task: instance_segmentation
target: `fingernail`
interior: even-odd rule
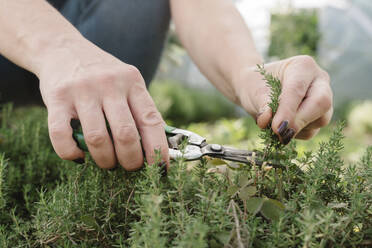
[[[280,136],[283,138],[284,135],[287,130],[287,128],[289,123],[286,119],[284,122],[283,120],[279,126],[278,131]]]
[[[269,107],[270,106],[266,105],[260,109],[258,115],[257,113],[257,118],[269,109]]]
[[[259,112],[256,116],[256,121],[263,113],[263,112]]]
[[[160,173],[162,177],[166,177],[167,175],[167,163],[163,161],[163,162],[158,163],[158,165],[161,169],[160,168]]]
[[[255,119],[256,123],[257,124],[258,124],[258,120],[261,115],[267,111],[269,107],[267,106],[269,105],[265,105],[264,107],[260,109],[259,113],[257,114]]]
[[[84,164],[85,163],[85,159],[83,158],[79,158],[72,161],[78,164]]]
[[[282,138],[282,142],[285,146],[286,145],[290,142],[293,137],[295,133],[295,130],[291,128],[289,128],[287,132],[286,132]]]

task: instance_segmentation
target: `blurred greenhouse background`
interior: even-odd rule
[[[372,21],[372,1],[366,0],[266,0],[257,1],[241,0],[234,0],[235,3],[253,34],[256,46],[267,62],[301,54],[307,54],[313,56],[323,68],[329,72],[334,93],[335,110],[334,121],[342,119],[346,120],[348,124],[346,131],[345,156],[347,160],[353,161],[358,158],[360,152],[368,145],[372,145],[372,85],[371,81],[372,71]],[[150,92],[163,116],[170,124],[190,128],[207,136],[212,141],[237,145],[244,147],[260,145],[256,138],[258,130],[255,126],[252,119],[241,109],[235,106],[223,97],[208,81],[199,71],[180,44],[172,26],[169,39],[163,59],[155,81],[150,88]],[[326,138],[329,130],[325,128],[313,141],[301,142],[299,148],[304,150],[314,147],[317,142]],[[254,140],[247,141],[250,137]]]

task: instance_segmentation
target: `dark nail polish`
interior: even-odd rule
[[[78,164],[84,164],[85,163],[85,159],[83,158],[79,158],[72,161]]]
[[[157,165],[162,169],[160,169],[160,173],[162,177],[166,177],[167,175],[167,163],[165,162],[161,162]]]
[[[282,121],[278,129],[279,135],[283,138],[284,135],[287,130],[289,122],[286,120],[284,121]]]
[[[285,146],[286,145],[290,142],[293,137],[295,133],[294,129],[291,128],[289,129],[288,130],[282,138],[282,142]]]

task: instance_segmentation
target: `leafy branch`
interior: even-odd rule
[[[263,77],[267,86],[270,88],[270,100],[271,100],[268,104],[272,112],[272,116],[274,116],[279,106],[279,99],[281,92],[281,83],[279,79],[266,71],[263,65],[257,65],[258,71]],[[273,159],[276,153],[284,147],[279,140],[278,136],[274,133],[271,127],[272,117],[269,123],[266,128],[262,130],[259,136],[263,141],[265,147],[263,151],[264,159]]]

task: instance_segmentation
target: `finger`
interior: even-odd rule
[[[156,108],[154,103],[146,89],[144,83],[136,83],[131,88],[128,101],[129,105],[142,139],[142,145],[144,149],[146,155],[146,159],[149,164],[153,164],[156,160],[156,155],[155,151],[159,150],[161,154],[161,162],[166,162],[169,168],[169,164],[168,145],[164,129],[165,124],[160,114]]]
[[[123,166],[126,170],[131,171],[139,169],[143,164],[143,158],[142,149],[138,132],[133,118],[129,108],[124,98],[120,99],[119,96],[116,100],[110,99],[104,101],[104,108],[105,114],[110,126],[115,148],[116,156],[121,166]]]
[[[109,169],[115,167],[116,159],[112,142],[106,127],[106,124],[103,112],[99,104],[94,102],[90,103],[90,104],[84,101],[84,105],[77,106],[78,119],[79,118],[83,129],[84,137],[90,153],[97,164],[99,166],[102,168]]]
[[[49,135],[54,149],[60,158],[66,160],[70,160],[83,159],[85,155],[83,151],[79,149],[77,145],[72,136],[72,129],[70,125],[70,120],[76,117],[76,112],[69,108],[62,104],[58,106],[48,107],[48,123]]]
[[[313,137],[318,133],[320,129],[318,128],[316,129],[305,129],[300,132],[296,135],[296,138],[299,139],[307,140]]]
[[[251,103],[253,105],[257,111],[257,115],[255,117],[257,125],[261,128],[261,129],[266,128],[270,121],[272,116],[272,112],[269,106],[268,105],[270,101],[270,90],[264,82],[260,87],[259,86],[252,97],[256,100]]]
[[[314,121],[307,125],[304,129],[315,129],[323,127],[329,124],[332,118],[333,112],[333,108],[331,108],[326,114]]]
[[[302,103],[299,108],[296,115],[294,127],[299,131],[306,127],[309,129],[311,127],[307,126],[311,124],[316,128],[318,128],[328,124],[332,116],[333,111],[332,104],[332,92],[329,83],[326,79],[322,78],[317,78],[311,85],[308,91],[306,98]]]
[[[256,122],[259,127],[259,128],[263,129],[267,127],[270,121],[272,116],[272,112],[271,108],[267,105],[263,106],[257,116],[256,121]]]
[[[333,112],[333,108],[331,108],[327,113],[318,119],[314,121],[309,124],[298,133],[295,137],[297,139],[305,139],[305,140],[309,139],[313,137],[319,132],[320,128],[326,126],[330,121],[332,117]]]
[[[285,125],[293,129],[296,129],[293,125],[294,121],[297,111],[307,92],[308,88],[313,80],[314,74],[310,73],[303,72],[304,70],[302,69],[300,74],[296,65],[292,67],[289,65],[286,70],[285,75],[282,82],[282,92],[280,96],[280,100],[278,109],[273,119],[272,126],[274,132],[284,139],[284,129],[280,128]],[[297,131],[294,130],[293,134]]]

